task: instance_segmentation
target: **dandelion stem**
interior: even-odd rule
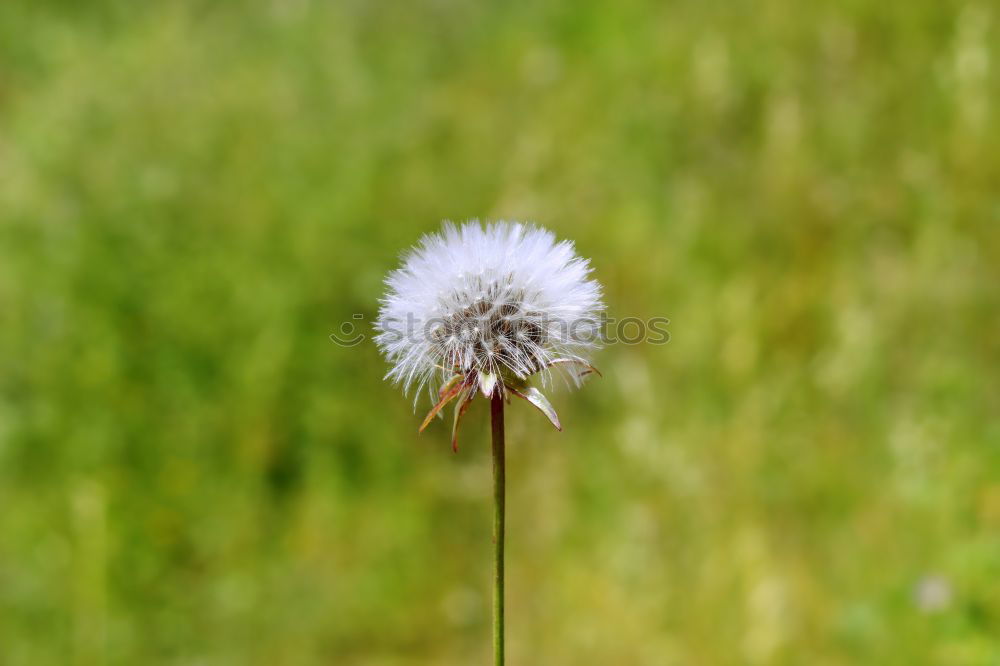
[[[505,521],[505,447],[504,424],[504,405],[500,390],[495,390],[491,399],[492,446],[493,462],[494,504],[494,578],[493,601],[493,641],[495,666],[503,666],[504,662],[504,543]]]

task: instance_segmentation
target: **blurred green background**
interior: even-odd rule
[[[92,2],[0,2],[0,665],[460,665],[488,663],[491,508],[487,413],[481,400],[467,416],[460,454],[451,454],[444,423],[418,437],[411,401],[381,379],[387,368],[370,341],[345,349],[327,339],[357,312],[372,322],[383,277],[407,247],[446,218],[530,219],[574,240],[604,286],[611,316],[670,317],[670,344],[608,347],[594,359],[605,378],[551,397],[567,428],[560,434],[524,405],[508,415],[508,631],[510,665],[1000,665],[1000,152],[997,6],[987,2],[657,2],[586,0],[571,3],[427,1]]]

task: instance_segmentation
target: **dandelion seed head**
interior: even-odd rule
[[[474,221],[457,226],[446,222],[441,232],[427,235],[403,258],[403,265],[386,277],[387,292],[381,302],[374,340],[392,366],[385,377],[403,385],[407,391],[424,386],[432,389],[457,374],[474,378],[485,374],[522,380],[538,373],[547,384],[554,361],[589,363],[589,353],[600,345],[601,287],[590,276],[589,262],[577,255],[570,241],[557,241],[553,233],[536,226],[514,222],[481,223]],[[569,377],[579,383],[580,374],[569,373]]]

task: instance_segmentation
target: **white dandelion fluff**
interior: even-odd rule
[[[446,222],[441,233],[427,235],[404,258],[403,266],[386,277],[387,292],[381,303],[375,340],[392,367],[386,377],[404,386],[407,391],[424,386],[437,391],[437,403],[425,423],[451,399],[459,398],[456,419],[479,389],[485,397],[510,392],[531,401],[560,426],[547,402],[536,389],[527,386],[528,377],[539,375],[546,384],[552,369],[560,367],[570,370],[566,375],[577,382],[594,369],[589,364],[589,353],[599,346],[602,305],[600,284],[590,278],[590,263],[576,254],[571,241],[558,241],[549,230],[513,222],[497,222],[484,226],[475,221],[458,226]]]

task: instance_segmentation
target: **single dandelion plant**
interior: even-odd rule
[[[577,255],[571,242],[558,240],[546,229],[520,223],[498,222],[484,226],[475,221],[458,226],[446,222],[441,233],[427,235],[404,258],[403,266],[388,275],[376,328],[376,343],[391,365],[386,377],[418,395],[425,389],[431,393],[432,406],[418,429],[422,431],[448,404],[453,406],[451,445],[457,452],[459,423],[468,406],[480,394],[491,403],[495,511],[494,642],[495,664],[503,664],[504,411],[504,404],[517,397],[539,409],[558,430],[563,429],[558,416],[541,389],[551,386],[556,376],[576,385],[595,370],[588,357],[600,344],[601,288],[590,276],[589,262]]]

